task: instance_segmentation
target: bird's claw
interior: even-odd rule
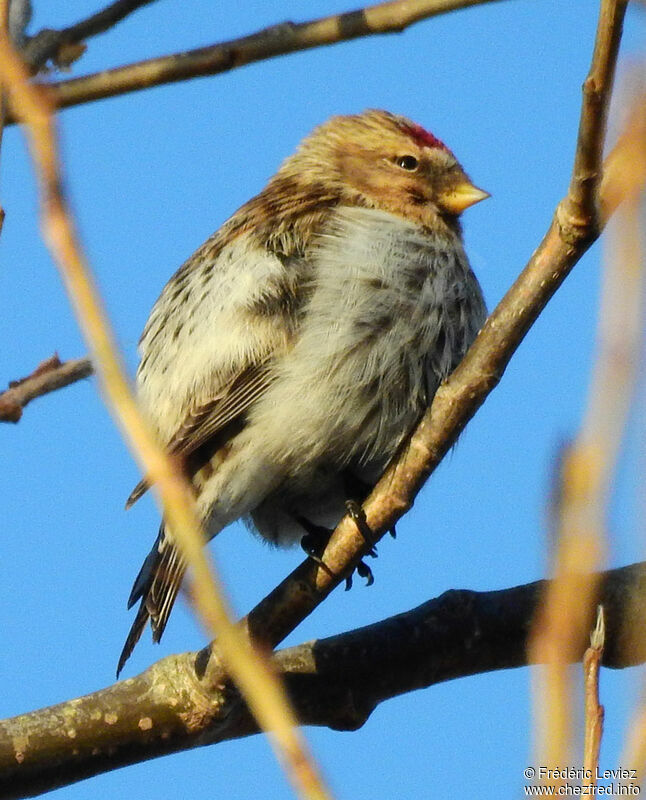
[[[347,500],[345,504],[347,512],[354,522],[359,532],[369,546],[371,553],[374,549],[375,545],[374,535],[367,522],[364,510],[359,503],[353,500]]]
[[[346,509],[349,516],[351,517],[364,540],[369,547],[365,555],[374,558],[378,556],[373,533],[367,522],[365,514],[360,504],[351,499],[346,501]],[[374,582],[374,576],[370,567],[361,559],[355,568],[358,575],[366,580],[366,586],[371,586]],[[346,578],[346,583],[345,590],[348,591],[352,586],[352,574]]]
[[[359,576],[366,579],[366,586],[371,586],[374,582],[374,576],[370,567],[362,560],[358,562],[358,563],[355,569]],[[353,586],[352,573],[346,578],[345,591],[349,591]]]
[[[315,534],[309,533],[301,538],[301,547],[305,554],[310,558],[331,577],[334,577],[334,573],[330,569],[325,563],[319,554],[323,551],[324,547],[321,546],[321,542]]]

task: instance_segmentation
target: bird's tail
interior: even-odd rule
[[[182,581],[186,568],[186,564],[173,543],[162,522],[157,539],[151,551],[145,560],[133,586],[128,602],[129,609],[140,599],[140,605],[120,656],[117,668],[117,678],[141,636],[148,620],[151,619],[152,637],[154,642],[160,641]]]

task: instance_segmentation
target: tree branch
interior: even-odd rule
[[[599,222],[599,196],[598,191],[602,176],[602,159],[608,112],[612,90],[616,63],[627,4],[627,0],[602,0],[596,38],[591,67],[583,86],[583,96],[577,145],[572,176],[567,197],[560,203],[560,221],[563,226],[561,234],[565,242],[574,237],[575,243],[578,238],[597,238],[600,233]]]
[[[579,180],[577,164],[584,160],[594,167],[593,151],[600,159],[600,151],[595,143],[603,139],[606,119],[625,3],[621,0],[602,0],[595,50],[590,74],[597,79],[596,111],[593,115],[585,92],[572,184],[567,197],[558,206],[548,232],[521,274],[490,316],[463,361],[442,386],[412,436],[364,504],[367,523],[378,541],[411,506],[417,493],[501,378],[508,363],[531,326],[574,266],[598,236],[602,225],[597,214],[583,216],[578,209],[597,206],[599,180]],[[247,621],[251,636],[274,648],[350,573],[366,550],[366,542],[351,519],[346,516],[336,529],[322,557],[329,570],[324,570],[310,560],[305,561],[249,614]],[[623,159],[612,152],[607,163],[608,172],[619,169]],[[603,186],[617,187],[609,174]],[[622,138],[615,149],[628,146]],[[585,159],[577,154],[584,149],[588,154]],[[600,162],[595,172],[601,177]]]
[[[290,22],[274,25],[247,36],[188,51],[142,61],[137,63],[53,84],[39,84],[49,90],[51,103],[58,108],[64,108],[152,87],[203,76],[219,74],[248,64],[286,54],[377,34],[397,33],[422,20],[451,11],[500,0],[392,0],[372,6],[296,24]],[[16,122],[12,115],[7,124]]]
[[[18,422],[22,415],[22,411],[27,404],[34,399],[88,377],[93,373],[93,368],[89,357],[61,362],[57,354],[50,358],[44,361],[28,376],[9,383],[9,388],[0,394],[0,422]]]
[[[51,59],[55,60],[60,50],[65,46],[79,43],[88,38],[107,31],[127,16],[138,9],[156,0],[117,0],[107,7],[76,24],[60,30],[44,29],[34,36],[29,38],[22,51],[25,61],[36,71],[47,63]]]
[[[532,324],[573,267],[599,234],[601,226],[596,213],[584,214],[580,209],[597,208],[601,148],[625,5],[623,1],[603,0],[591,70],[585,85],[579,137],[570,191],[558,207],[549,230],[525,269],[490,317],[464,361],[437,393],[431,408],[426,414],[398,460],[386,473],[365,505],[367,520],[377,539],[412,505],[414,496],[454,442],[466,424],[499,381],[510,359]],[[248,630],[253,638],[273,648],[305,618],[353,569],[365,549],[365,542],[352,521],[346,518],[338,527],[324,554],[325,571],[308,558],[252,611],[247,619]],[[608,215],[619,203],[617,173],[622,170],[624,159],[621,154],[629,145],[634,150],[636,136],[621,139],[607,160],[601,197]],[[420,16],[422,6],[438,9],[440,5],[456,7],[461,0],[446,0],[441,3],[413,3],[411,7]],[[400,12],[404,4],[395,1],[365,11]],[[644,145],[643,125],[636,140]],[[338,26],[344,15],[322,21],[336,20]]]
[[[482,592],[452,590],[414,609],[366,627],[278,652],[273,659],[285,682],[301,723],[348,731],[360,728],[380,703],[398,695],[457,678],[528,664],[526,643],[535,611],[549,583],[541,581],[500,591]],[[112,769],[178,751],[256,733],[259,729],[238,693],[226,679],[221,664],[207,670],[207,662],[213,661],[210,649],[163,658],[140,675],[81,698],[0,722],[0,798],[22,797],[63,786]],[[646,661],[646,638],[643,633],[646,616],[646,562],[602,573],[600,601],[605,613],[606,633],[603,665],[620,669]],[[581,661],[585,643],[572,657]],[[206,676],[218,670],[217,683]]]

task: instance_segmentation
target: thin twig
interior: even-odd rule
[[[642,84],[631,104],[631,110],[617,145],[607,157],[601,184],[601,209],[602,217],[605,221],[614,213],[622,202],[637,203],[643,190],[646,175],[646,94]]]
[[[231,621],[229,612],[221,592],[216,585],[203,544],[204,539],[195,510],[191,489],[180,472],[158,444],[138,410],[121,365],[114,339],[77,239],[63,190],[51,105],[45,92],[29,83],[28,72],[3,29],[0,39],[0,74],[15,114],[28,125],[32,153],[41,185],[45,233],[74,305],[107,399],[145,471],[157,484],[166,520],[178,546],[192,568],[196,588],[195,605],[209,629],[217,635],[224,662],[263,728],[269,732],[275,749],[291,780],[304,797],[321,799],[328,796],[307,749],[281,685],[264,658],[255,653],[250,642]]]
[[[22,54],[28,64],[36,71],[47,63],[51,59],[55,59],[62,47],[79,43],[86,39],[106,31],[138,9],[156,0],[117,0],[104,9],[73,25],[61,30],[44,29],[28,40],[23,49]]]
[[[0,91],[0,151],[1,149],[3,136],[6,123],[8,107],[7,101],[4,92]],[[0,0],[0,25],[4,28],[8,30],[9,26],[10,0]],[[4,208],[0,204],[0,235],[2,232],[5,216]]]
[[[34,399],[88,377],[93,374],[93,367],[89,358],[83,358],[61,362],[56,354],[40,364],[29,376],[9,383],[9,388],[0,394],[0,421],[7,422],[16,422],[20,420],[24,408]]]
[[[226,72],[245,65],[282,55],[367,36],[400,32],[419,21],[452,11],[501,0],[392,0],[372,6],[296,24],[288,22],[271,26],[249,35],[209,46],[156,58],[58,83],[40,84],[50,91],[52,104],[58,108],[64,108],[169,83]]]
[[[3,135],[6,122],[7,106],[6,99],[3,93],[0,91],[0,149],[1,147]],[[2,231],[6,214],[3,206],[0,203],[0,235]]]
[[[624,146],[624,152],[616,155],[618,178],[608,182],[608,208],[613,209],[623,192],[629,200],[621,208],[615,233],[615,259],[642,272],[646,269],[646,240],[644,234],[644,203],[646,184],[646,149],[643,140],[646,135],[646,95],[644,91],[642,63],[639,81],[639,91],[634,98],[626,129],[620,139]],[[637,769],[636,779],[621,782],[620,789],[626,787],[625,795],[630,793],[629,784],[642,785],[646,771],[646,703],[643,696],[629,727],[623,753],[619,762],[622,767]],[[632,640],[626,645],[632,648],[646,641],[643,626],[632,631]],[[639,339],[639,346],[643,348],[643,332]],[[620,352],[618,360],[623,358]],[[628,317],[627,324],[631,324]]]
[[[597,609],[597,621],[590,638],[590,646],[586,651],[583,658],[585,719],[584,750],[584,778],[583,785],[589,787],[588,794],[592,795],[591,787],[596,786],[599,763],[601,741],[603,732],[604,710],[599,701],[599,672],[602,661],[605,639],[605,623],[603,606],[599,605]]]
[[[10,36],[15,45],[19,48],[23,46],[27,37],[26,30],[31,20],[33,11],[31,0],[9,0],[8,27]]]
[[[598,316],[597,351],[584,418],[577,438],[565,451],[562,461],[558,541],[555,563],[555,579],[538,618],[531,646],[536,652],[536,659],[547,663],[535,706],[542,736],[537,762],[554,766],[570,762],[573,736],[573,675],[567,665],[571,662],[570,651],[579,648],[591,625],[597,588],[594,573],[600,566],[606,550],[606,518],[618,457],[634,395],[643,337],[644,266],[632,245],[635,236],[624,226],[624,213],[619,215],[611,228],[604,260],[604,284]],[[589,106],[582,119],[582,131],[599,153],[599,138],[590,127]],[[598,186],[601,170],[589,160],[588,168]],[[610,25],[611,15],[606,8],[605,18]],[[621,223],[623,232],[617,237],[617,227]],[[586,98],[590,77],[584,87]],[[580,202],[591,209],[584,197]],[[641,176],[642,186],[646,178],[645,171]],[[622,136],[625,147],[629,141]]]
[[[599,186],[602,178],[602,157],[605,139],[609,101],[612,91],[617,57],[628,0],[602,0],[591,67],[583,86],[583,98],[573,172],[567,197],[562,205],[564,215],[568,218],[566,228],[580,223],[589,235],[598,235]]]

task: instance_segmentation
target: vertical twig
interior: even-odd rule
[[[0,152],[1,150],[6,119],[8,102],[5,93],[0,88]],[[9,20],[9,4],[10,0],[0,0],[0,25],[4,30],[8,30]],[[0,203],[0,235],[2,231],[5,218],[5,212],[4,207]]]
[[[599,605],[597,609],[597,621],[590,638],[590,646],[586,651],[583,658],[585,722],[584,733],[584,776],[583,786],[587,787],[589,796],[593,794],[592,787],[597,785],[597,779],[601,741],[603,732],[604,710],[599,701],[599,674],[605,641],[605,623],[603,606]]]
[[[7,103],[4,93],[0,91],[0,151],[1,147],[5,124]],[[4,207],[0,203],[0,234],[2,233],[5,217],[5,212]],[[0,0],[0,4],[4,1]],[[0,9],[0,15],[2,12]]]
[[[644,205],[646,181],[646,97],[642,78],[636,78],[641,81],[635,94],[625,130],[619,140],[621,146],[613,160],[614,179],[608,182],[604,193],[608,198],[604,208],[605,213],[611,214],[621,201],[626,200],[616,216],[615,238],[616,242],[615,255],[617,262],[624,264],[627,269],[643,272],[646,268],[646,243],[644,223]],[[623,768],[637,770],[637,776],[621,782],[632,792],[636,786],[641,785],[646,773],[646,703],[643,699],[631,723],[619,764]],[[627,647],[632,648],[638,641],[643,643],[645,634],[641,627],[624,633]],[[638,345],[643,342],[643,331],[638,333]]]
[[[621,264],[606,261],[606,283],[599,318],[599,352],[589,393],[588,409],[576,441],[564,451],[561,462],[558,513],[558,545],[555,557],[555,577],[536,619],[530,643],[530,660],[546,665],[536,694],[537,740],[536,763],[557,767],[572,763],[573,717],[571,675],[568,667],[581,647],[590,625],[598,581],[593,574],[601,565],[605,547],[605,515],[611,476],[614,469],[634,383],[634,361],[623,362],[625,370],[617,374],[616,346],[625,345],[627,351],[634,347],[633,328],[624,324],[627,317],[641,321],[641,291],[627,277]],[[583,99],[576,156],[568,196],[560,205],[557,216],[563,229],[584,231],[595,239],[602,219],[599,212],[603,146],[605,138],[607,116],[626,5],[625,0],[602,0],[591,67],[583,87]],[[609,309],[616,309],[611,330],[606,321]]]
[[[0,76],[15,115],[26,123],[30,134],[33,159],[37,165],[43,199],[43,220],[45,234],[65,281],[110,406],[147,474],[156,485],[163,503],[165,517],[177,543],[193,570],[196,606],[207,625],[217,635],[220,654],[227,669],[243,693],[260,726],[270,733],[277,755],[296,789],[305,797],[320,800],[329,796],[309,754],[279,680],[240,629],[234,626],[222,594],[216,585],[203,546],[203,538],[188,484],[158,444],[139,413],[124,373],[110,328],[78,242],[64,194],[50,100],[44,91],[29,83],[28,71],[13,47],[5,25],[0,32]]]
[[[574,217],[595,218],[598,212],[598,190],[602,175],[602,157],[605,139],[610,96],[612,92],[618,50],[622,32],[627,0],[602,0],[591,67],[583,86],[583,101],[580,120],[578,143],[568,195],[564,205],[566,211]]]

